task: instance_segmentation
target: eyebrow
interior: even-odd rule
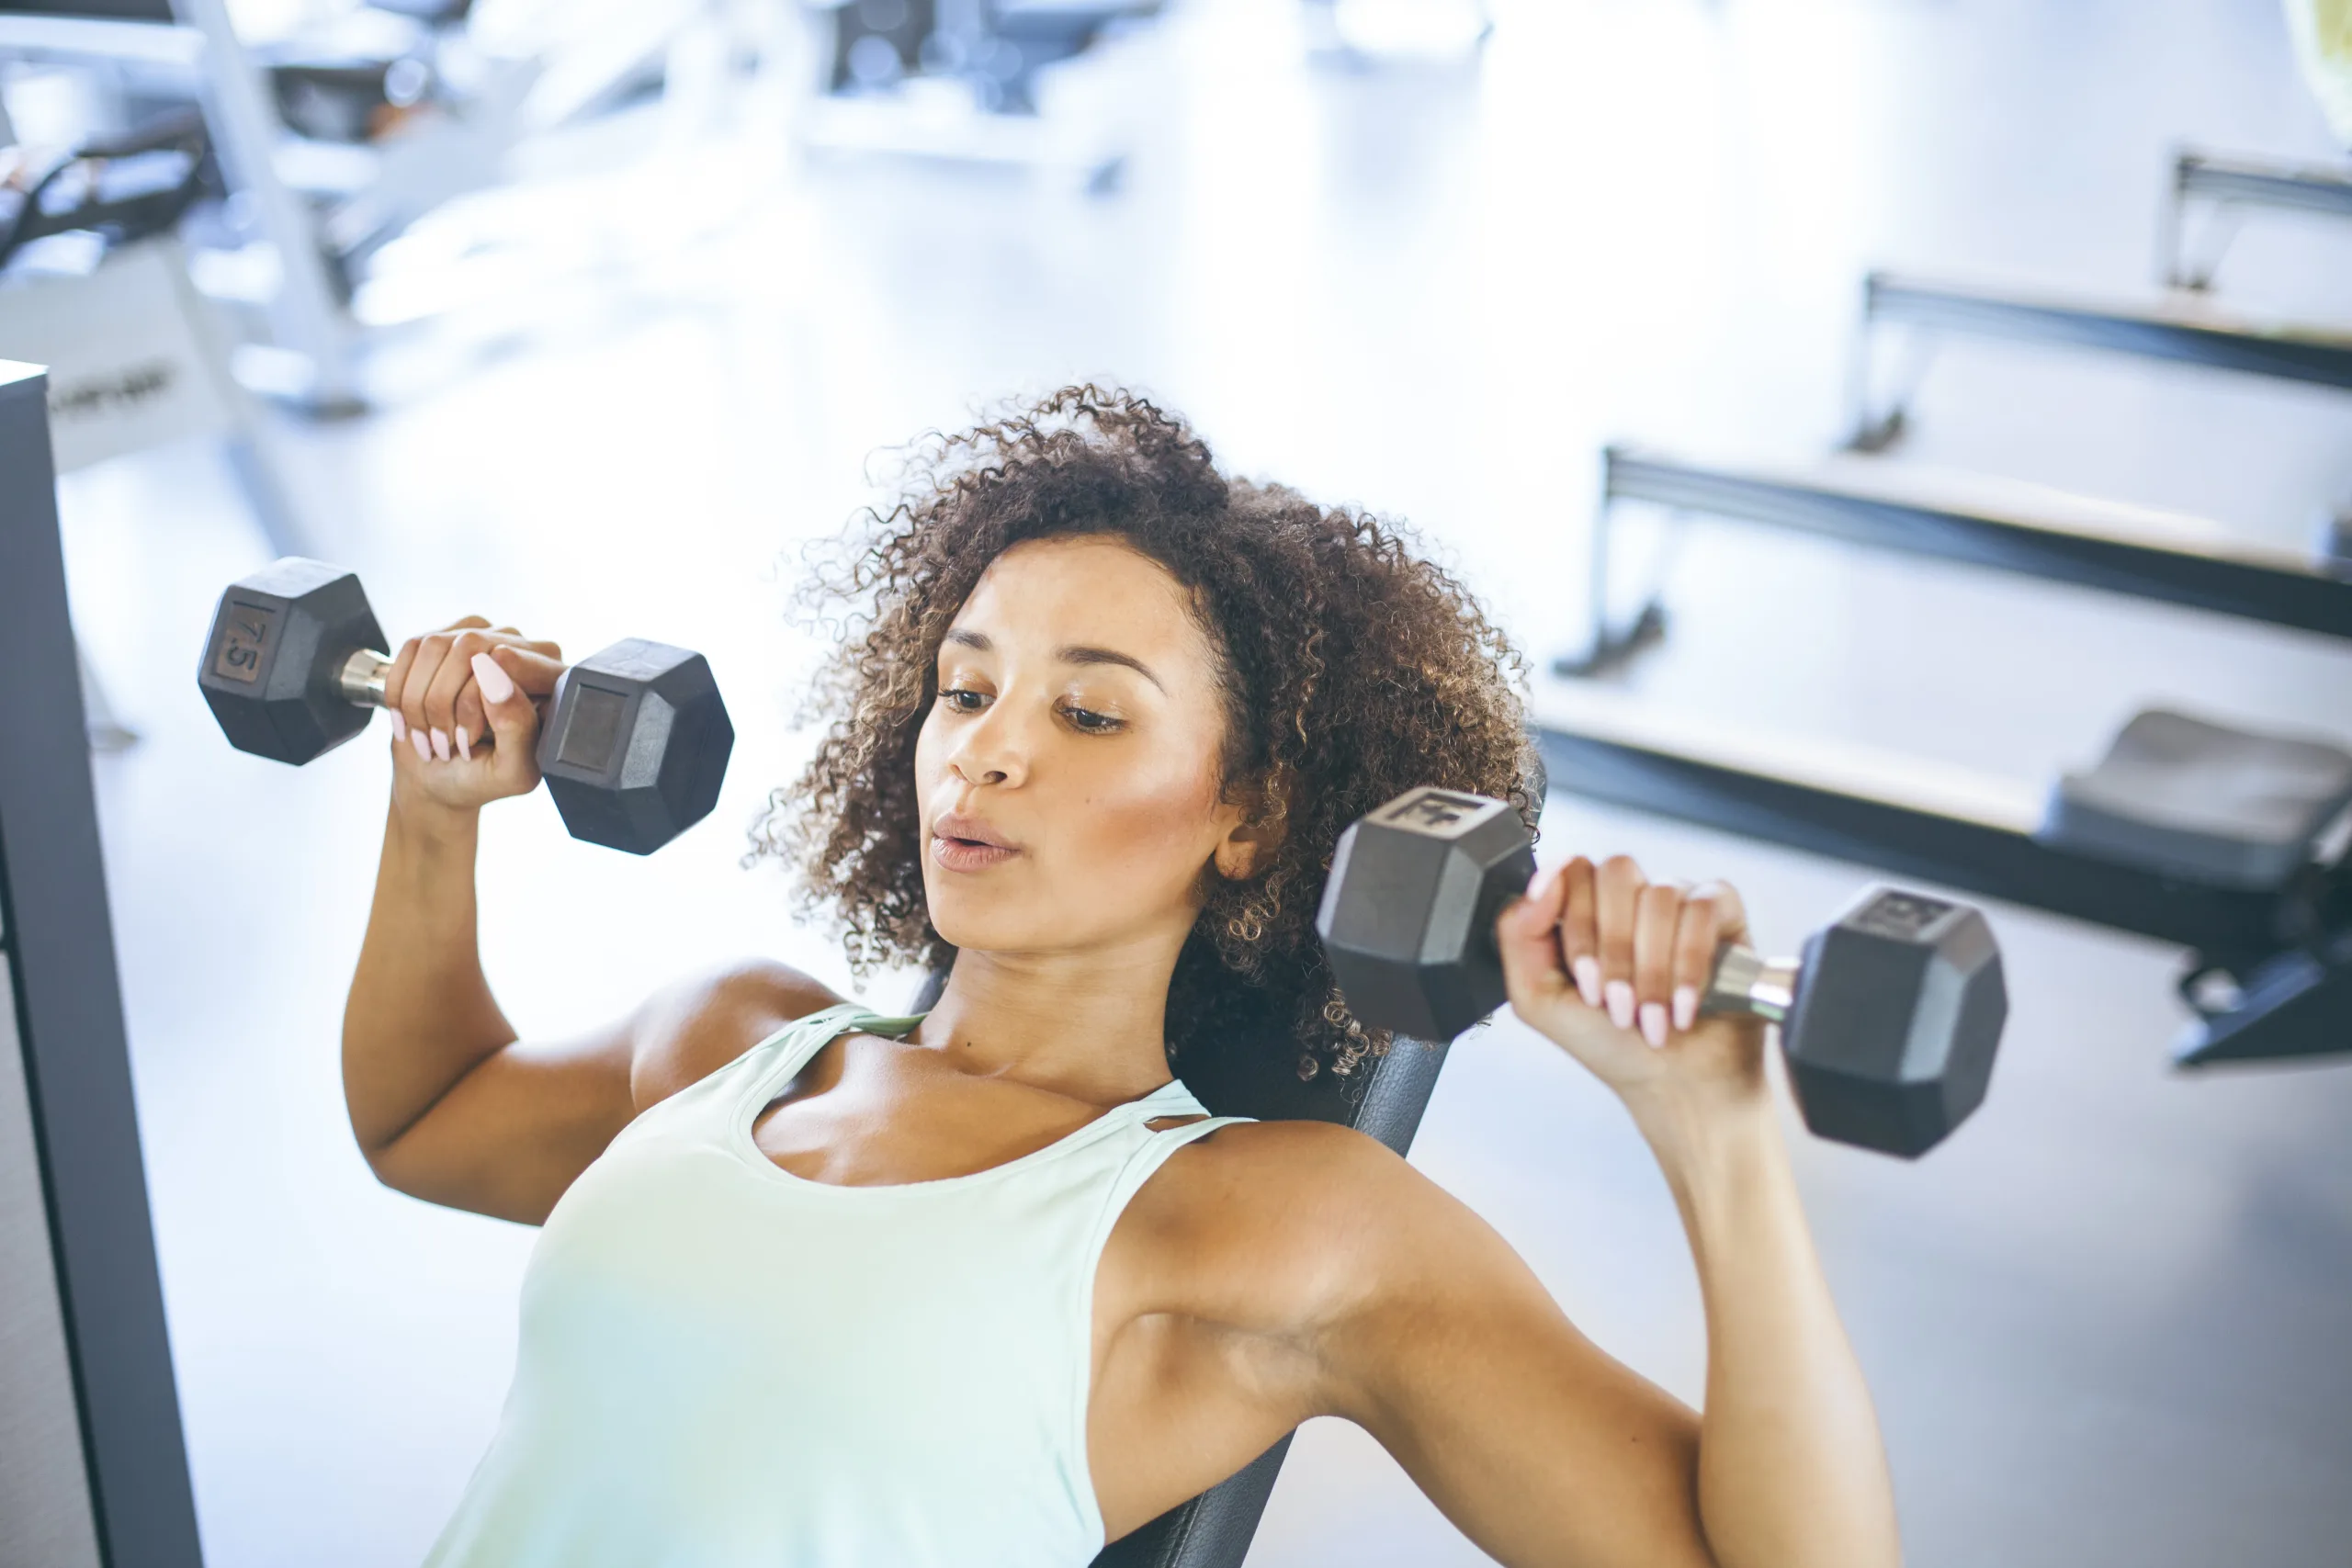
[[[1133,656],[1115,649],[1082,645],[1067,645],[1056,650],[1056,657],[1059,661],[1080,665],[1119,665],[1134,670],[1165,693],[1165,685],[1150,668]],[[945,642],[970,648],[978,651],[993,651],[993,643],[983,633],[958,628],[950,630],[944,638]]]

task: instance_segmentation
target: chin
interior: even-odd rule
[[[931,892],[927,909],[931,922],[944,942],[959,951],[1007,952],[1066,945],[1069,932],[1044,929],[1048,923],[1034,919],[1034,912],[1009,907],[1013,901],[977,895],[970,889],[958,889],[943,898]]]

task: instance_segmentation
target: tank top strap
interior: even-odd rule
[[[790,1021],[745,1053],[745,1094],[774,1093],[776,1087],[790,1079],[825,1045],[842,1033],[854,1031],[896,1036],[910,1031],[925,1015],[882,1015],[856,1002],[842,1002]]]

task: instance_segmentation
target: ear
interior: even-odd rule
[[[1218,843],[1214,853],[1214,863],[1219,875],[1228,881],[1246,881],[1271,857],[1276,846],[1272,833],[1262,826],[1246,821],[1236,825]]]

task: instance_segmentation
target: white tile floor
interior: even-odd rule
[[[702,647],[723,680],[742,734],[719,811],[647,862],[571,845],[542,800],[496,813],[482,868],[486,962],[511,1016],[537,1032],[609,1014],[665,976],[729,953],[767,953],[840,976],[824,933],[792,923],[780,883],[738,868],[739,828],[804,744],[784,726],[811,647],[782,619],[797,549],[861,502],[868,455],[995,396],[1091,374],[1147,385],[1189,413],[1232,465],[1414,519],[1540,655],[1580,636],[1582,533],[1597,444],[1615,434],[1804,453],[1831,441],[1859,271],[1874,262],[2122,292],[2144,290],[2166,149],[2177,140],[2314,159],[2330,152],[2271,1],[1527,0],[1504,6],[1483,64],[1346,76],[1304,69],[1282,0],[1194,0],[1134,47],[1126,92],[1140,134],[1125,192],[1099,201],[951,171],[831,161],[752,185],[664,243],[649,183],[699,203],[739,163],[722,148],[630,175],[628,275],[485,301],[426,340],[500,347],[349,425],[287,429],[280,446],[325,555],[360,569],[393,635],[479,608],[589,649],[628,634]],[[217,589],[266,554],[212,453],[191,448],[71,477],[62,492],[78,623],[145,744],[96,763],[152,1188],[208,1560],[218,1568],[399,1568],[420,1559],[489,1435],[506,1382],[526,1230],[428,1208],[376,1187],[351,1148],[336,1081],[336,1023],[366,907],[385,778],[380,732],[297,773],[228,750],[188,679]],[[2171,1077],[2172,951],[2003,908],[2014,1016],[1991,1102],[1960,1138],[1916,1168],[1813,1144],[1799,1151],[1810,1206],[1889,1433],[1915,1563],[2308,1564],[2343,1560],[2352,1463],[2352,1067]],[[1633,679],[1658,701],[2043,779],[2152,696],[2352,738],[2352,662],[2313,641],[1725,529],[1695,529],[1676,570],[1676,640]],[[1986,346],[1953,349],[1928,384],[1913,453],[2218,515],[2256,537],[2295,545],[2322,503],[2352,496],[2352,398]],[[1464,1043],[1438,1089],[1416,1159],[1502,1228],[1600,1342],[1688,1398],[1700,1391],[1704,1341],[1686,1253],[1657,1173],[1606,1094],[1508,1022]],[[1251,1562],[1430,1564],[1480,1561],[1365,1438],[1318,1424],[1295,1447]],[[1629,850],[1661,870],[1730,875],[1782,942],[1838,905],[1864,872],[1556,797],[1547,843]],[[2281,220],[2253,226],[2222,277],[2233,299],[2352,319],[2352,233]]]

